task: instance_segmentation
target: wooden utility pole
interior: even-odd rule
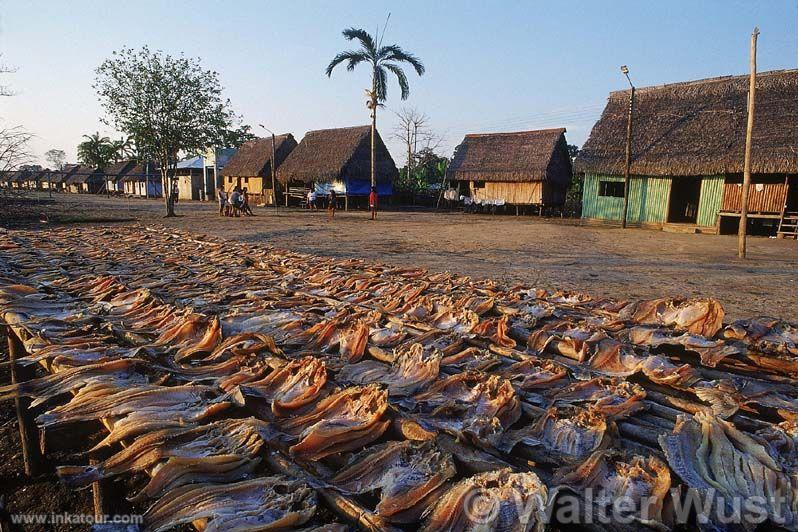
[[[755,27],[751,35],[750,54],[750,77],[748,99],[748,117],[747,121],[744,166],[743,181],[741,195],[741,213],[738,232],[738,258],[746,258],[746,240],[748,209],[748,202],[751,173],[751,154],[752,132],[754,123],[755,109],[756,75],[756,64],[757,40],[759,33],[758,27]]]
[[[627,126],[625,150],[624,190],[624,203],[622,217],[622,228],[626,228],[627,224],[630,184],[631,148],[635,92],[635,88],[629,77],[628,69],[625,65],[621,67],[622,73],[626,76],[630,86],[630,94],[627,121]]]
[[[271,179],[272,183],[273,203],[275,212],[277,212],[278,205],[276,193],[276,177],[275,179],[276,171],[275,144],[275,134],[271,131],[271,149],[272,153],[270,166],[271,168]]]

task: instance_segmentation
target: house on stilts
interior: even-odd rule
[[[516,207],[516,212],[522,206],[560,206],[564,203],[567,190],[572,178],[572,167],[567,145],[564,128],[505,133],[468,134],[455,150],[453,159],[447,169],[447,180],[460,195],[468,197],[476,204],[508,205]]]
[[[285,189],[285,201],[287,205],[292,197],[300,203],[304,201],[306,191],[312,186],[318,194],[326,196],[333,189],[347,208],[353,198],[366,198],[371,190],[371,126],[357,126],[353,127],[309,131],[298,145],[288,156],[278,170],[278,180]],[[379,197],[388,197],[392,195],[394,182],[398,176],[398,171],[388,150],[377,131],[376,138],[376,186]]]
[[[261,196],[256,202],[273,206],[276,195],[272,189],[272,151],[275,159],[274,168],[276,172],[298,144],[291,133],[275,135],[273,147],[271,137],[258,138],[247,141],[229,159],[221,172],[222,178],[222,186],[229,192],[235,187],[247,188],[248,193]]]
[[[729,76],[637,89],[635,93],[628,214],[628,224],[687,232],[731,233],[736,231],[742,207],[741,197],[747,115],[749,76]],[[756,111],[752,140],[752,176],[748,204],[750,232],[754,234],[794,236],[798,217],[798,69],[758,73],[757,79]],[[576,171],[584,174],[582,216],[584,220],[615,223],[621,222],[624,200],[625,144],[630,90],[611,92],[604,111],[576,159]]]

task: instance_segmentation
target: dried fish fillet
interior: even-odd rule
[[[440,368],[441,357],[438,353],[426,354],[423,345],[415,343],[408,349],[401,352],[391,366],[375,361],[369,360],[344,366],[338,373],[336,377],[339,381],[355,384],[361,384],[380,383],[386,385],[391,396],[404,396],[411,395],[425,387],[437,378]]]
[[[517,532],[536,531],[543,531],[545,522],[544,515],[548,496],[546,487],[533,472],[515,473],[508,469],[480,474],[464,480],[454,486],[439,499],[423,528],[424,532],[497,531]]]
[[[380,501],[375,510],[377,514],[388,519],[416,507],[430,494],[457,474],[451,455],[437,448],[433,441],[423,442],[402,441],[389,443],[366,449],[354,457],[347,466],[330,479],[331,483],[347,492],[359,494],[380,490]],[[416,509],[419,513],[427,508],[423,507]]]
[[[230,484],[217,485],[209,484],[179,488],[166,494],[144,514],[145,531],[158,532],[202,519],[208,519],[205,532],[227,532],[251,530],[283,530],[297,527],[307,522],[315,514],[317,499],[314,490],[301,481],[282,476],[271,476]]]

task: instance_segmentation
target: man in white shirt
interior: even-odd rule
[[[307,195],[307,201],[308,209],[312,209],[315,210],[316,208],[316,201],[317,197],[316,194],[315,189],[310,189]]]

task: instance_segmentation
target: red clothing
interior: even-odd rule
[[[374,191],[372,191],[369,195],[369,206],[375,208],[378,206],[378,194]]]

